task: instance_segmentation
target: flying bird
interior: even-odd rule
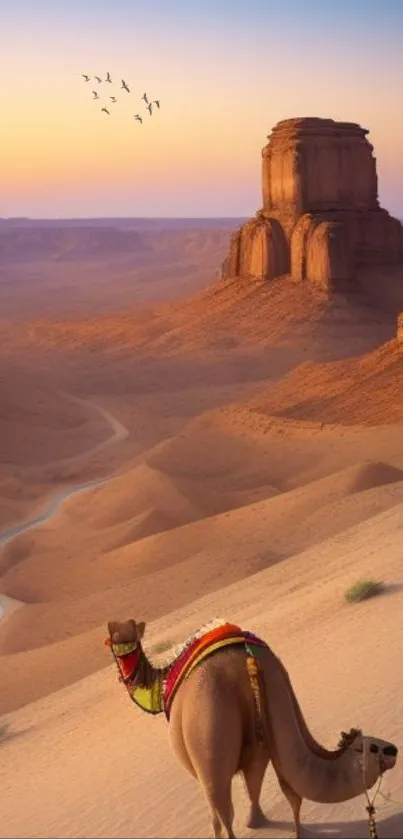
[[[145,102],[148,106],[148,100],[147,95],[145,92],[141,98],[145,101]]]
[[[117,101],[116,97],[114,96],[110,96],[109,99],[113,102],[111,103],[116,103]]]
[[[106,80],[105,81],[109,83],[112,83],[111,76],[110,78],[110,74],[111,73],[107,72]]]
[[[99,96],[96,91],[92,91],[93,95],[94,100],[95,99],[98,99],[99,97]]]
[[[160,101],[158,100],[154,100],[153,104],[155,104],[159,110],[160,107]]]
[[[81,74],[85,81],[85,82],[89,82],[90,81],[90,77],[89,76],[85,74]]]
[[[136,121],[137,120],[140,121],[141,124],[143,121],[140,115],[136,114],[134,117]]]
[[[94,76],[94,78],[98,81],[96,82],[101,83],[102,81],[102,79],[98,76]]]
[[[130,90],[128,86],[124,80],[122,78],[122,83],[121,88],[125,90],[129,93],[130,93]]]
[[[152,115],[152,103],[148,103],[147,105],[147,109],[149,110],[150,115]]]
[[[106,113],[106,114],[110,115],[110,113],[104,106],[101,110],[101,111]]]

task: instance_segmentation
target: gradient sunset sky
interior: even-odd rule
[[[279,120],[297,116],[317,116],[358,122],[367,128],[377,156],[381,203],[395,215],[403,216],[403,0],[175,0],[16,0],[2,3],[0,69],[2,81],[1,121],[0,216],[64,217],[127,216],[249,216],[261,206],[261,150],[270,131]],[[115,86],[82,81],[81,72],[104,77],[109,70],[114,81],[124,77],[133,91],[129,96]],[[150,118],[140,98],[144,91],[161,101],[161,109]],[[111,116],[100,112],[107,95],[117,95],[119,102],[110,106]],[[93,101],[91,91],[100,88],[104,96],[101,104]],[[137,111],[144,116],[143,126],[132,119]]]

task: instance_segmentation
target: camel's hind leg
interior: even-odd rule
[[[205,765],[200,760],[192,761],[184,744],[181,729],[172,729],[170,733],[173,749],[182,765],[200,784],[206,798],[211,814],[214,839],[236,839],[232,827],[234,816],[231,793],[231,777],[225,785],[222,768],[218,778],[211,766]]]
[[[259,801],[264,777],[269,761],[269,757],[266,749],[260,748],[249,758],[243,767],[242,771],[246,786],[251,802],[250,814],[246,825],[251,828],[256,828],[261,827],[267,824],[268,820],[261,809]]]
[[[176,715],[181,711],[180,723],[184,748],[202,789],[210,810],[215,837],[234,839],[233,825],[234,813],[232,802],[232,780],[239,768],[243,736],[243,724],[242,707],[235,690],[235,684],[232,679],[228,679],[217,656],[217,663],[209,665],[211,669],[196,668],[187,681],[181,686],[179,694],[175,701],[182,699],[182,704],[176,705]],[[211,657],[210,662],[215,662],[215,658]],[[171,725],[175,722],[174,716]]]
[[[282,777],[278,776],[279,784],[292,809],[295,827],[295,839],[300,839],[301,833],[300,812],[302,803],[302,799]]]
[[[223,789],[217,790],[208,790],[204,788],[212,816],[213,836],[217,839],[235,839],[235,835],[233,829],[234,810],[231,799],[231,787],[228,791]]]
[[[211,813],[214,839],[236,839],[233,831],[234,809],[232,802],[232,779],[236,773],[240,749],[236,732],[233,731],[232,741],[228,732],[226,751],[216,750],[214,746],[217,741],[214,737],[210,742],[210,748],[206,749],[203,754],[200,749],[193,759],[193,763],[197,777],[206,799]],[[221,734],[225,726],[223,724]]]

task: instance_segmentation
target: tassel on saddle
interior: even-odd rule
[[[256,734],[259,745],[263,744],[265,740],[264,716],[265,710],[263,707],[264,695],[264,689],[263,681],[261,677],[261,669],[259,663],[247,648],[248,655],[246,661],[246,665],[250,681],[254,699],[255,710],[256,714],[255,719]]]

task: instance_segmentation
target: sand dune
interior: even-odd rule
[[[322,306],[308,294],[290,285],[273,284],[271,295],[266,295],[260,284],[253,283],[237,286],[228,281],[211,285],[185,301],[158,307],[145,320],[142,312],[140,318],[135,311],[121,311],[98,319],[90,318],[72,318],[68,320],[39,319],[30,326],[28,336],[34,345],[44,347],[56,346],[73,349],[99,346],[103,336],[107,335],[109,343],[124,346],[167,354],[205,351],[212,349],[232,350],[248,341],[254,345],[272,343],[286,332],[290,324],[298,321],[303,332],[305,319],[320,317]],[[149,328],[154,322],[155,338]],[[258,307],[261,312],[258,320],[257,315]]]
[[[11,362],[6,366],[3,362],[0,380],[0,529],[25,518],[36,510],[37,504],[44,505],[54,491],[55,468],[50,468],[52,463],[60,465],[64,462],[73,464],[74,456],[79,463],[83,453],[98,446],[102,447],[110,436],[110,429],[101,413],[84,401],[80,404],[69,399],[58,391],[53,382],[39,373]]]
[[[364,296],[357,295],[349,299],[336,295],[331,303],[314,294],[311,289],[284,277],[267,285],[254,281],[219,280],[191,296],[174,302],[154,305],[152,311],[121,306],[116,302],[111,315],[36,318],[31,320],[24,336],[8,336],[9,344],[15,348],[28,341],[36,348],[73,351],[113,348],[122,353],[135,348],[137,357],[149,358],[151,354],[166,358],[181,356],[217,358],[217,354],[252,352],[257,362],[264,348],[276,348],[288,351],[296,364],[296,358],[332,359],[365,352],[394,337],[396,330],[396,318],[370,307]]]
[[[130,609],[133,604],[140,604],[150,618],[158,617],[187,603],[207,592],[248,576],[306,548],[376,515],[381,511],[399,505],[403,500],[403,472],[383,464],[362,464],[288,492],[179,527],[142,538],[139,530],[135,531],[136,541],[116,547],[94,531],[87,537],[88,553],[75,560],[74,538],[58,558],[56,543],[42,538],[39,530],[34,541],[24,534],[5,548],[3,562],[2,588],[4,592],[29,604],[11,616],[0,632],[0,650],[7,655],[78,635],[100,623],[106,607]],[[49,562],[60,565],[49,578]],[[68,664],[60,652],[58,667],[65,668]],[[133,523],[139,527],[145,518]]]
[[[78,453],[88,447],[88,440],[100,440],[108,436],[108,430],[101,418],[78,405],[67,401],[64,396],[56,392],[48,382],[41,380],[41,376],[28,369],[17,367],[11,363],[6,370],[4,362],[0,378],[1,423],[0,448],[0,460],[3,468],[6,463],[13,467],[35,465],[60,457],[67,453]]]
[[[180,433],[163,442],[147,453],[147,463],[179,481],[186,480],[188,489],[192,478],[195,483],[208,480],[210,487],[216,485],[222,490],[247,489],[252,490],[256,487],[267,486],[268,494],[306,483],[342,468],[365,461],[370,453],[370,459],[379,458],[403,468],[402,451],[399,442],[399,425],[393,424],[372,428],[359,425],[345,427],[320,421],[321,415],[319,408],[315,420],[291,420],[273,415],[263,409],[263,397],[257,396],[236,404],[229,404],[205,413],[187,423]],[[278,385],[264,390],[264,399],[271,400],[271,391],[277,391]],[[399,393],[395,392],[395,405],[399,409]]]
[[[35,518],[39,510],[43,510],[55,494],[55,488],[65,480],[78,476],[82,477],[81,484],[93,477],[90,470],[84,475],[85,468],[94,464],[100,453],[128,438],[130,431],[109,412],[91,400],[81,398],[58,389],[51,380],[43,382],[39,375],[11,366],[2,379],[3,391],[2,414],[0,418],[0,524],[9,526],[29,517]]]
[[[152,231],[145,226],[139,234],[146,245],[133,274],[129,256],[105,264],[97,279],[89,260],[55,273],[49,263],[40,279],[5,284],[5,301],[14,315],[27,290],[24,325],[0,323],[0,339],[9,364],[3,380],[0,438],[7,461],[0,472],[0,505],[6,516],[22,516],[62,482],[92,472],[109,480],[68,501],[46,523],[7,542],[0,555],[0,589],[8,609],[0,624],[0,737],[3,763],[1,836],[202,836],[210,829],[203,797],[170,756],[163,719],[144,720],[124,695],[103,643],[106,620],[131,616],[150,622],[146,645],[151,652],[162,640],[170,647],[216,614],[234,620],[265,636],[286,663],[315,733],[329,745],[351,724],[400,743],[401,642],[398,630],[402,596],[401,539],[403,508],[402,388],[403,354],[395,339],[395,319],[369,303],[363,292],[327,300],[286,278],[268,285],[252,282],[215,282],[187,299],[162,304],[162,298],[205,286],[214,275],[230,229]],[[310,835],[367,836],[363,799],[335,807],[304,804]],[[290,814],[270,774],[265,782],[264,806],[274,820],[261,837],[289,835]],[[362,575],[384,581],[386,588],[382,597],[351,607],[343,600],[346,589]],[[378,814],[380,836],[396,837],[401,833],[403,804],[385,804]],[[403,803],[403,776],[400,763],[383,784]],[[244,827],[245,795],[236,781],[237,835],[253,835]],[[105,451],[105,441],[114,431],[119,444]],[[89,449],[93,456],[84,470],[82,454]],[[94,415],[80,400],[100,406]],[[77,400],[61,398],[60,387]],[[146,310],[145,300],[161,300]],[[50,302],[39,306],[40,293]],[[107,415],[117,422],[108,428]]]
[[[108,530],[107,542],[104,546],[104,551],[107,552],[154,534],[172,529],[178,526],[178,522],[172,514],[158,508],[151,508],[132,518],[129,522],[125,522],[114,526]]]
[[[400,443],[400,429],[331,426],[310,420],[284,420],[261,411],[261,393],[246,404],[235,404],[209,411],[190,421],[178,434],[152,448],[133,469],[125,469],[108,483],[88,491],[84,507],[79,499],[71,499],[53,520],[30,534],[23,534],[4,548],[2,560],[2,592],[29,604],[16,612],[0,630],[1,651],[11,654],[65,639],[96,627],[108,605],[140,603],[151,618],[177,608],[199,596],[251,574],[374,515],[401,500],[403,460]],[[314,381],[326,385],[334,365],[326,364]],[[389,375],[389,362],[378,365],[377,386],[382,387],[383,370]],[[394,346],[384,352],[395,358]],[[66,665],[61,654],[60,671]],[[285,397],[290,392],[284,379]],[[385,358],[378,350],[374,358]],[[271,387],[274,393],[282,384]]]
[[[326,423],[353,424],[369,424],[373,425],[398,422],[403,419],[403,402],[401,395],[403,384],[403,349],[396,341],[391,341],[363,356],[321,365],[304,364],[299,366],[280,381],[277,386],[269,390],[265,389],[250,402],[251,408],[289,418],[319,420]]]
[[[181,638],[214,614],[223,614],[265,636],[286,663],[311,728],[328,746],[334,743],[340,730],[358,723],[364,730],[400,742],[403,734],[399,715],[401,684],[399,663],[403,652],[397,628],[402,602],[399,523],[403,514],[403,504],[347,531],[338,541],[332,540],[252,577],[241,588],[235,585],[222,589],[149,626],[147,647],[160,637]],[[1,835],[5,837],[29,836],[158,836],[178,837],[207,835],[209,823],[203,798],[196,785],[176,763],[169,749],[164,720],[148,720],[130,703],[116,677],[114,668],[108,668],[34,704],[9,713],[5,719],[2,746],[3,777]],[[340,805],[303,804],[303,820],[312,835],[335,829],[340,837],[366,836],[364,797]],[[264,783],[263,806],[274,823],[258,832],[263,837],[285,837],[291,833],[290,813],[270,771]],[[384,577],[391,587],[385,596],[350,608],[342,596],[348,584],[361,574]],[[378,826],[380,836],[397,837],[401,829],[401,805],[379,799]],[[398,802],[403,800],[403,775],[400,763],[385,779],[381,790]],[[246,798],[239,781],[234,782],[237,835],[253,835],[245,828]],[[101,650],[105,629],[91,633],[106,664],[106,651]],[[26,653],[15,676],[11,659],[10,679],[20,680],[21,664],[30,658]],[[41,772],[33,773],[27,754],[33,754]],[[15,808],[17,794],[22,806]]]
[[[189,521],[199,516],[198,512],[183,494],[177,490],[171,478],[154,469],[147,463],[142,463],[133,470],[119,475],[89,494],[85,517],[86,524],[95,529],[99,528],[103,529],[124,521],[130,521],[133,516],[148,511],[150,506],[163,506],[171,515],[176,516],[178,521]],[[68,507],[70,515],[74,517],[76,510],[80,510],[79,501],[73,500]]]
[[[37,560],[45,547],[58,556],[58,534],[65,529],[69,534],[69,543],[73,548],[76,540],[86,545],[86,556],[93,556],[108,543],[108,529],[124,522],[130,527],[133,518],[153,508],[168,512],[179,526],[207,514],[212,515],[234,506],[237,491],[244,491],[266,500],[282,490],[310,483],[309,493],[302,489],[300,494],[310,504],[313,482],[319,477],[332,474],[337,467],[359,463],[370,446],[375,446],[373,433],[354,429],[342,437],[337,430],[309,435],[298,427],[292,428],[288,437],[284,435],[284,427],[260,428],[260,434],[253,435],[250,428],[234,421],[232,429],[227,418],[228,411],[214,412],[190,423],[178,437],[156,447],[147,457],[148,465],[143,464],[88,492],[84,509],[79,498],[68,501],[58,517],[35,533],[36,548],[30,560]],[[403,467],[400,440],[387,430],[377,436],[378,452]],[[378,467],[364,464],[364,473],[372,468],[374,483],[385,483],[401,474],[388,465]],[[61,582],[59,577],[53,584],[50,578],[46,583],[46,596],[57,591]],[[68,590],[77,590],[69,568]],[[80,587],[86,574],[80,559]],[[323,503],[322,487],[313,495]],[[328,482],[329,488],[338,485],[334,475]],[[287,503],[287,496],[283,497],[270,505]],[[356,480],[354,471],[347,474],[347,481]],[[21,580],[27,569],[26,565],[17,573]],[[220,420],[227,429],[227,435],[218,425]],[[35,587],[38,591],[38,574],[35,574]],[[18,595],[25,599],[26,591]],[[215,499],[218,509],[214,509]]]

